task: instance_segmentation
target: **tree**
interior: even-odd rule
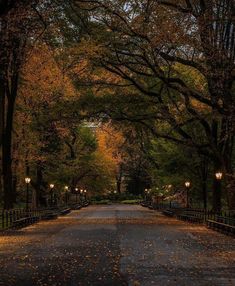
[[[93,38],[97,45],[102,47],[102,52],[95,57],[95,65],[106,70],[122,79],[125,86],[129,85],[144,96],[149,98],[156,108],[156,120],[163,120],[168,128],[161,130],[142,122],[158,136],[196,149],[200,154],[208,156],[214,165],[214,173],[222,169],[226,176],[227,190],[230,208],[235,208],[235,201],[233,189],[234,179],[232,160],[234,135],[234,66],[235,50],[234,5],[233,1],[170,1],[76,1],[77,4],[82,3],[100,25],[96,25],[94,29]],[[214,209],[221,209],[221,191],[218,183],[214,177]],[[198,139],[191,131],[192,122],[197,122],[200,126],[200,133],[204,135],[204,142]],[[200,79],[199,84],[193,77],[189,82],[186,72]],[[109,84],[118,85],[117,83],[109,80]]]
[[[64,72],[63,65],[61,65],[62,60],[58,60],[58,56],[57,49],[53,50],[44,43],[39,43],[32,51],[30,60],[24,66],[22,73],[22,82],[20,86],[16,109],[14,130],[15,134],[13,142],[18,146],[14,150],[14,156],[19,164],[14,161],[15,177],[19,178],[18,185],[18,191],[23,185],[23,180],[26,170],[31,177],[32,187],[36,192],[38,205],[45,204],[45,200],[48,194],[48,187],[51,182],[55,183],[55,189],[61,192],[65,185],[69,185],[72,191],[77,187],[82,188],[86,188],[91,192],[101,192],[113,188],[115,179],[117,162],[119,162],[118,148],[114,149],[118,142],[121,141],[119,133],[107,127],[101,130],[98,124],[93,127],[91,123],[74,117],[74,113],[73,108],[79,97],[79,93],[74,87],[71,80]],[[76,108],[76,113],[79,113],[79,108]],[[110,134],[110,138],[104,135]],[[113,147],[111,142],[116,143]]]
[[[117,193],[121,193],[122,185],[123,171],[123,167],[124,159],[126,155],[125,151],[125,147],[126,141],[121,131],[117,130],[116,126],[110,123],[103,124],[98,130],[96,134],[99,146],[97,151],[103,156],[103,160],[106,161],[106,165],[107,173],[111,173],[109,174],[116,179],[116,189]]]
[[[54,112],[54,106],[59,102],[63,105],[66,100],[74,95],[75,91],[71,83],[68,78],[64,76],[53,57],[53,53],[47,45],[43,43],[38,43],[31,52],[30,60],[25,63],[21,72],[21,82],[19,88],[19,96],[16,101],[16,107],[14,121],[13,143],[18,147],[13,149],[13,157],[14,177],[18,179],[19,188],[23,188],[24,184],[23,179],[26,175],[31,177],[32,186],[36,191],[38,203],[48,186],[46,174],[46,170],[60,153],[62,142],[59,131],[57,127]],[[16,159],[20,163],[17,169],[15,165]]]
[[[21,0],[17,1],[3,0],[0,3],[1,10],[0,19],[0,37],[1,39],[0,46],[0,129],[1,163],[1,183],[3,181],[5,207],[10,209],[13,205],[12,172],[12,130],[14,118],[15,103],[18,96],[18,91],[20,83],[22,69],[33,47],[44,34],[46,30],[53,22],[54,34],[56,34],[58,40],[58,24],[65,20],[63,12],[63,1],[55,0]],[[60,21],[55,17],[60,10],[61,19]]]
[[[2,164],[2,172],[4,195],[5,208],[11,208],[13,204],[12,173],[12,133],[15,104],[18,92],[20,72],[29,48],[34,40],[40,35],[44,27],[41,15],[38,9],[39,1],[1,1],[5,12],[1,16],[1,27],[0,34],[1,38],[0,55],[1,66],[0,73],[0,94],[1,104],[0,138],[1,136],[0,144],[2,148],[2,154],[1,158]]]

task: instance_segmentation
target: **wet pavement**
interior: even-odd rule
[[[214,286],[235,285],[235,240],[222,234],[209,230],[203,226],[190,224],[166,217],[155,211],[149,210],[140,206],[122,205],[109,205],[105,206],[91,206],[52,221],[40,222],[32,226],[16,231],[12,231],[0,236],[0,285],[9,286],[40,286],[44,285],[59,286],[84,286],[88,285],[101,286],[138,285],[148,286],[152,285],[163,286],[194,286],[203,285]]]

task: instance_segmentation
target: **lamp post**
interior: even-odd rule
[[[26,211],[30,210],[29,209],[29,185],[31,181],[31,178],[27,177],[25,178],[26,188]]]
[[[50,206],[54,205],[53,204],[53,192],[54,184],[51,184],[49,185],[50,189]]]
[[[76,205],[78,201],[78,188],[75,188],[76,201]]]
[[[223,176],[223,173],[219,171],[220,172],[216,172],[215,175],[217,180],[221,181]]]
[[[86,198],[87,190],[85,188],[84,193],[84,198],[86,202],[87,196]]]
[[[144,197],[146,203],[147,200],[147,194],[148,190],[146,188],[144,191],[145,196]]]
[[[190,181],[186,181],[185,183],[186,191],[186,207],[189,208],[189,190],[191,185]]]
[[[68,204],[68,193],[69,187],[67,186],[64,187],[65,191],[65,200],[67,206]]]
[[[221,182],[223,177],[223,173],[221,171],[217,171],[215,174],[215,178],[216,180],[214,182],[214,193],[215,191],[213,198],[213,207],[214,211],[220,211],[221,209],[221,198],[222,186],[222,182]]]
[[[170,199],[169,206],[171,209],[172,205],[171,196],[171,191],[173,186],[171,184],[167,186],[169,187],[167,189],[170,194]]]
[[[82,204],[83,201],[83,189],[80,189],[80,200]]]

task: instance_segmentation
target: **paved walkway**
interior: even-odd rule
[[[142,286],[166,286],[170,285],[179,286],[190,286],[205,285],[212,286],[235,285],[235,240],[207,229],[202,226],[188,224],[172,218],[167,218],[156,212],[148,210],[139,206],[117,205],[109,206],[91,206],[85,209],[73,212],[69,215],[53,221],[39,223],[18,231],[13,231],[4,236],[0,236],[0,285],[9,286],[44,286],[48,285],[55,286],[84,286],[88,285],[97,286],[120,286],[125,285]]]

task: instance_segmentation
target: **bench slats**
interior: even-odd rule
[[[234,237],[235,233],[235,226],[227,224],[222,223],[214,220],[207,220],[207,225],[208,227],[217,231],[221,231],[221,232],[226,234],[233,235]]]
[[[26,217],[20,218],[14,221],[13,220],[12,227],[14,228],[18,228],[26,226],[34,223],[38,221],[39,219],[39,217],[35,216],[31,216],[33,217]]]

